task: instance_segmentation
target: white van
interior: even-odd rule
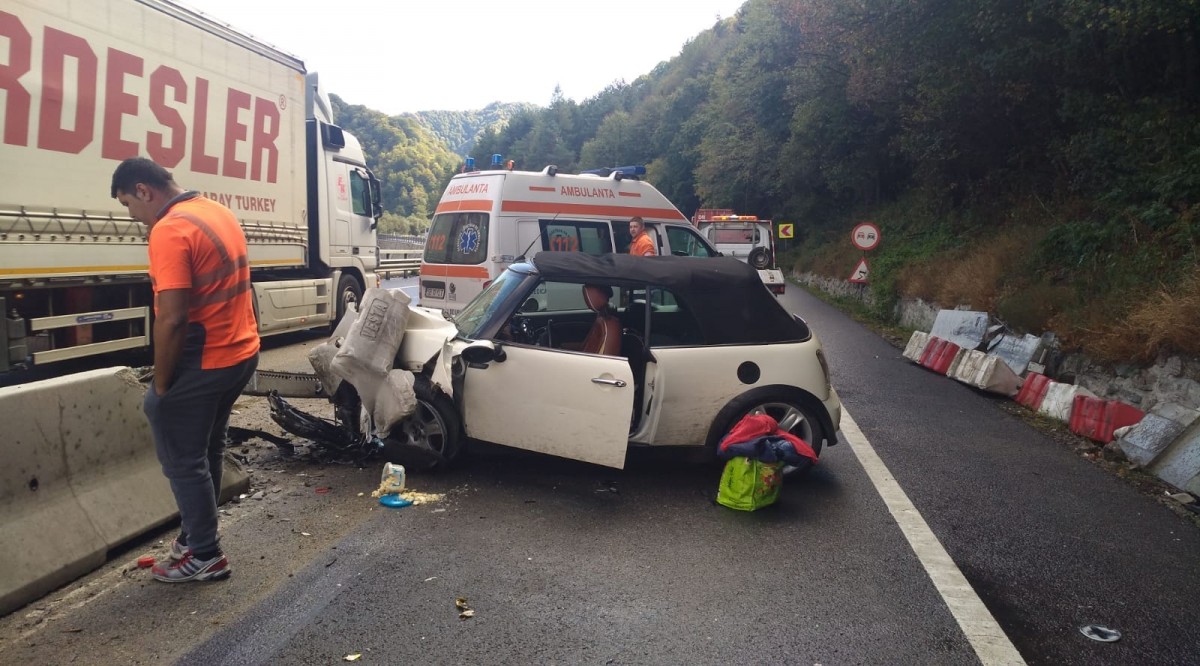
[[[549,166],[539,172],[491,170],[462,173],[453,177],[436,209],[426,243],[420,271],[420,305],[440,309],[453,316],[519,257],[530,258],[541,250],[578,251],[596,255],[627,252],[631,241],[627,223],[634,216],[641,216],[660,255],[711,257],[720,255],[678,209],[650,184],[637,179],[644,167],[619,167],[606,174],[559,174],[555,166]]]

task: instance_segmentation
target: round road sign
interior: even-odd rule
[[[878,228],[875,224],[868,222],[864,222],[855,226],[852,232],[852,241],[856,247],[864,251],[869,251],[877,247],[881,239],[881,234]]]

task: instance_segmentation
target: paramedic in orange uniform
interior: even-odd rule
[[[111,195],[127,208],[131,216],[149,227],[149,274],[155,297],[155,318],[153,326],[154,378],[144,402],[163,472],[169,481],[182,517],[181,535],[171,544],[169,561],[154,565],[153,578],[166,583],[226,579],[232,571],[219,545],[217,499],[220,490],[224,441],[233,404],[256,370],[260,342],[252,302],[247,243],[238,220],[230,209],[177,185],[168,171],[147,158],[133,158],[123,161],[112,174]]]
[[[657,252],[655,247],[653,241],[645,230],[645,226],[643,220],[640,216],[633,216],[629,223],[629,229],[632,239],[629,251],[630,255],[641,256],[657,256]]]

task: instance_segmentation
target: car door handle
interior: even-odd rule
[[[619,388],[625,387],[627,384],[624,380],[603,378],[591,378],[593,383],[615,386]]]

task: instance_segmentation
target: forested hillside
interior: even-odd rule
[[[516,103],[493,103],[481,110],[460,112],[431,111],[390,116],[363,106],[348,104],[336,95],[331,95],[338,123],[361,140],[371,168],[382,181],[384,214],[380,222],[381,231],[393,233],[417,233],[427,228],[439,198],[449,180],[462,164],[462,155],[473,146],[478,136],[489,130],[502,129],[512,114],[534,110],[533,105]]]
[[[1050,328],[1095,354],[1110,358],[1152,357],[1165,348],[1200,354],[1200,47],[1197,43],[1200,7],[1191,0],[1025,0],[927,1],[749,0],[735,16],[698,35],[673,59],[629,84],[618,84],[580,103],[556,95],[548,108],[517,112],[504,130],[484,132],[474,153],[500,153],[528,170],[555,163],[565,170],[644,162],[650,180],[687,213],[703,204],[797,223],[801,236],[792,257],[798,268],[845,277],[855,262],[846,234],[855,220],[872,219],[882,227],[885,241],[872,255],[872,288],[886,316],[895,297],[912,296],[992,310],[1015,326],[1035,332]]]
[[[423,111],[413,114],[429,128],[434,136],[445,143],[450,150],[457,155],[464,156],[468,155],[474,147],[477,140],[487,129],[502,129],[513,115],[519,112],[532,110],[536,107],[530,104],[493,102],[482,109],[469,111]]]

